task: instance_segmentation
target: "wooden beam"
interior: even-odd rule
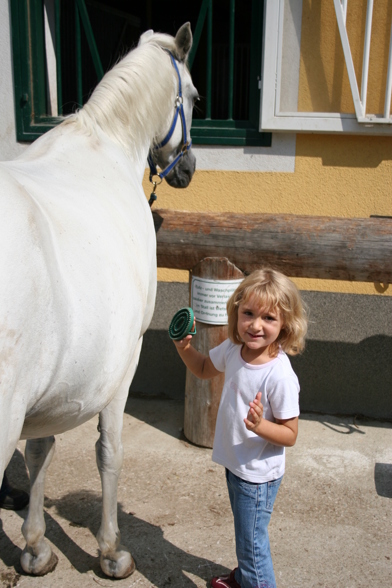
[[[157,258],[159,267],[190,270],[205,257],[225,257],[243,271],[249,272],[263,265],[271,266],[292,277],[300,277],[388,283],[392,283],[392,218],[357,218],[353,219],[326,217],[262,214],[202,213],[157,209],[153,213],[157,234]]]

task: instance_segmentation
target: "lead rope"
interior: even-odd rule
[[[159,185],[162,181],[162,179],[159,183],[154,181],[152,181],[153,187],[153,189],[150,195],[149,201],[148,202],[151,209],[153,203],[157,200],[156,189],[158,184]]]

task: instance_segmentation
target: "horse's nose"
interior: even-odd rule
[[[170,186],[176,188],[186,188],[189,184],[193,176],[194,172],[196,168],[196,158],[191,149],[189,149],[184,155],[173,169],[171,173],[167,175],[165,179]]]
[[[189,180],[190,182],[196,169],[196,158],[192,150],[191,149],[188,153],[189,163],[188,174],[189,172]]]

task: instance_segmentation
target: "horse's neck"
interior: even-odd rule
[[[140,146],[138,152],[134,154],[132,158],[134,163],[136,176],[139,182],[142,183],[146,167],[147,167],[147,159],[150,146],[150,141],[151,140],[147,139],[144,146]]]
[[[135,57],[128,56],[108,73],[94,91],[88,103],[75,115],[78,123],[92,133],[99,127],[109,138],[118,143],[143,171],[149,148],[155,138],[168,130],[172,113],[176,89],[174,74],[169,58],[160,48],[148,47],[141,50],[135,49]],[[157,68],[157,59],[161,60]],[[140,62],[146,66],[141,68]]]

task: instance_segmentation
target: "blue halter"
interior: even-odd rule
[[[181,116],[182,132],[182,140],[183,142],[181,150],[172,162],[163,170],[158,172],[155,164],[153,160],[151,149],[149,151],[147,160],[150,168],[149,180],[153,183],[153,190],[150,196],[149,204],[151,205],[157,198],[155,191],[158,183],[153,181],[152,177],[156,176],[159,177],[161,181],[168,175],[190,148],[193,140],[187,141],[187,132],[186,123],[183,105],[183,100],[181,79],[177,64],[175,59],[171,52],[168,51],[173,65],[177,74],[179,86],[178,87],[178,93],[175,104],[176,109],[170,129],[164,139],[154,147],[154,150],[158,150],[167,144],[173,135],[177,122],[178,117]]]

